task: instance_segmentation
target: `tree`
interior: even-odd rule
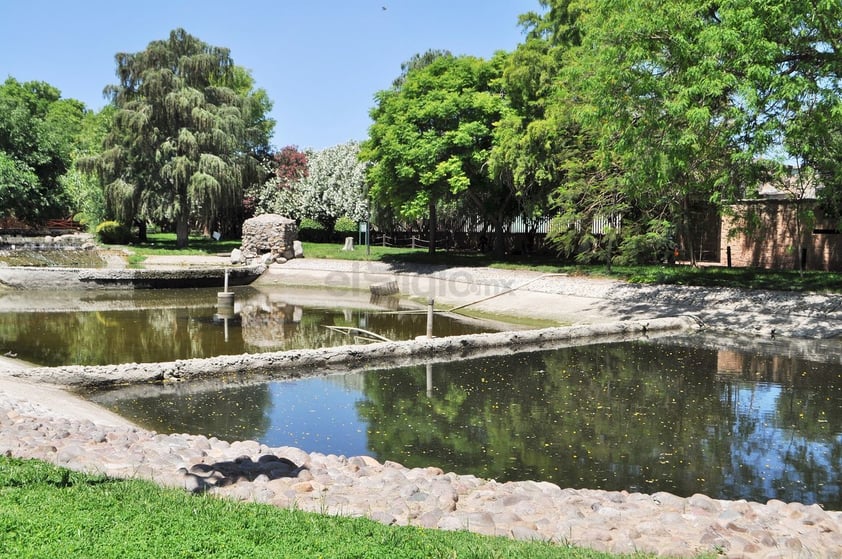
[[[68,201],[59,180],[70,164],[72,144],[80,129],[85,109],[81,102],[71,99],[61,99],[59,90],[44,82],[20,82],[10,77],[0,87],[0,217],[11,217],[30,222],[42,222],[49,218],[66,217],[68,210]]]
[[[360,144],[354,140],[316,152],[305,153],[286,151],[280,159],[287,162],[279,166],[277,176],[267,183],[268,190],[273,194],[266,198],[272,202],[261,209],[298,219],[309,218],[319,222],[330,231],[338,218],[347,217],[355,221],[368,219],[368,207],[366,177],[366,164],[359,160]],[[301,169],[291,163],[300,161],[299,155],[304,157],[307,166]]]
[[[307,174],[308,153],[304,151],[300,151],[297,146],[289,145],[284,147],[273,155],[267,166],[273,176],[260,185],[252,188],[247,197],[254,201],[255,213],[276,213],[296,219],[302,208],[291,190],[294,184]]]
[[[588,141],[573,117],[569,99],[559,78],[569,50],[579,44],[580,34],[577,28],[577,13],[565,2],[543,0],[539,3],[549,10],[542,15],[533,12],[521,16],[520,22],[527,34],[526,41],[518,46],[505,63],[501,83],[510,107],[496,127],[494,146],[490,163],[494,173],[507,178],[516,197],[520,211],[526,218],[542,218],[556,205],[564,198],[556,192],[560,184],[566,181],[579,163],[589,161],[589,155],[583,151],[588,147]],[[582,217],[578,215],[569,222],[574,223]],[[565,233],[582,229],[566,228]],[[568,213],[569,208],[563,208],[561,213]]]
[[[656,3],[640,0],[622,5],[596,0],[584,3],[587,7],[580,19],[585,40],[574,51],[564,77],[579,108],[582,123],[596,140],[599,159],[609,166],[620,166],[624,197],[639,210],[639,234],[650,235],[646,223],[662,224],[665,219],[680,230],[690,260],[695,259],[692,208],[697,202],[718,204],[729,197],[736,167],[745,160],[741,137],[746,117],[738,102],[742,84],[735,70],[742,49],[740,41],[720,19],[720,13],[706,1]]]
[[[271,125],[262,115],[267,109],[267,99],[261,94],[243,93],[251,88],[250,76],[234,65],[227,48],[209,46],[180,28],[171,32],[168,39],[151,42],[144,51],[137,53],[117,53],[116,58],[119,83],[105,89],[117,109],[112,129],[105,142],[105,149],[98,163],[105,187],[109,210],[124,224],[139,219],[175,227],[178,247],[187,246],[191,222],[205,226],[215,221],[224,210],[242,206],[244,186],[259,173],[255,150],[262,148]]]
[[[370,138],[363,144],[361,155],[363,160],[371,162],[367,175],[372,200],[381,205],[394,207],[404,218],[426,217],[429,221],[430,253],[436,249],[437,205],[460,197],[469,202],[477,213],[483,213],[488,191],[500,184],[489,171],[488,164],[493,138],[494,124],[501,119],[507,101],[500,94],[498,81],[502,63],[464,56],[459,57],[444,55],[409,69],[396,87],[375,94],[376,105],[371,112]],[[498,198],[494,209],[506,206],[506,200]]]
[[[106,218],[106,204],[104,191],[98,176],[93,171],[92,164],[101,153],[104,140],[111,126],[115,110],[113,105],[108,105],[99,112],[87,111],[83,118],[80,131],[73,144],[73,151],[71,155],[71,166],[61,180],[62,187],[69,199],[74,213],[73,218],[85,225],[91,231]]]

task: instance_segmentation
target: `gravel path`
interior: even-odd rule
[[[62,391],[14,383],[0,379],[0,452],[8,455],[37,458],[76,469],[122,477],[141,477],[165,485],[238,499],[331,514],[364,515],[385,523],[444,529],[466,529],[480,533],[543,540],[623,553],[642,551],[676,557],[692,557],[705,552],[735,558],[829,558],[842,556],[842,513],[796,503],[721,501],[699,495],[683,498],[664,493],[651,495],[563,488],[547,483],[530,481],[499,483],[431,468],[409,469],[393,462],[380,463],[368,457],[327,456],[286,447],[273,449],[254,442],[229,442],[186,434],[164,435],[146,431]],[[748,332],[760,338],[783,337],[823,339],[839,336],[842,299],[834,296],[628,285],[618,282],[474,268],[396,268],[389,265],[303,259],[271,267],[260,283],[327,285],[335,289],[362,288],[379,281],[397,279],[404,295],[420,298],[432,296],[441,304],[468,305],[483,311],[581,323],[693,314],[714,329]]]

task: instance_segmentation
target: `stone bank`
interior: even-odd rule
[[[40,459],[72,469],[122,478],[143,478],[165,486],[232,499],[332,515],[364,516],[389,525],[410,525],[436,529],[461,530],[528,540],[539,540],[618,553],[644,552],[673,557],[693,557],[704,552],[731,558],[837,558],[842,548],[842,513],[825,511],[818,507],[769,500],[766,504],[715,500],[699,494],[684,499],[667,493],[645,494],[564,488],[545,482],[523,481],[502,483],[434,468],[407,468],[395,462],[381,462],[365,456],[349,457],[304,452],[292,447],[273,448],[250,441],[228,442],[196,435],[178,434],[164,435],[133,427],[105,425],[90,421],[63,417],[52,410],[0,395],[0,453],[11,456]]]

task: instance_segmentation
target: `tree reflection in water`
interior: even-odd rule
[[[201,401],[201,408],[238,416],[234,431],[221,421],[210,421],[200,430],[201,418],[182,417],[190,406],[173,398],[165,400],[163,409],[147,412],[162,418],[173,413],[170,431],[193,431],[228,439],[246,435],[272,446],[294,445],[306,450],[347,455],[369,454],[380,460],[394,460],[412,467],[438,466],[446,470],[500,480],[549,480],[561,486],[647,492],[667,491],[684,496],[700,492],[718,498],[764,501],[771,498],[842,508],[839,476],[842,466],[842,366],[794,358],[673,345],[663,340],[572,347],[558,350],[367,372],[363,374],[276,382],[252,388],[219,388],[217,395]],[[243,432],[239,418],[244,418],[254,428]]]

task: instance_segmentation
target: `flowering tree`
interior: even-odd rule
[[[365,178],[366,164],[358,159],[360,147],[358,142],[350,141],[318,152],[306,151],[306,172],[299,173],[297,179],[278,174],[263,186],[264,195],[258,208],[261,213],[271,212],[297,219],[308,218],[318,221],[330,230],[338,218],[345,217],[358,221],[366,219],[368,215],[367,189]]]

